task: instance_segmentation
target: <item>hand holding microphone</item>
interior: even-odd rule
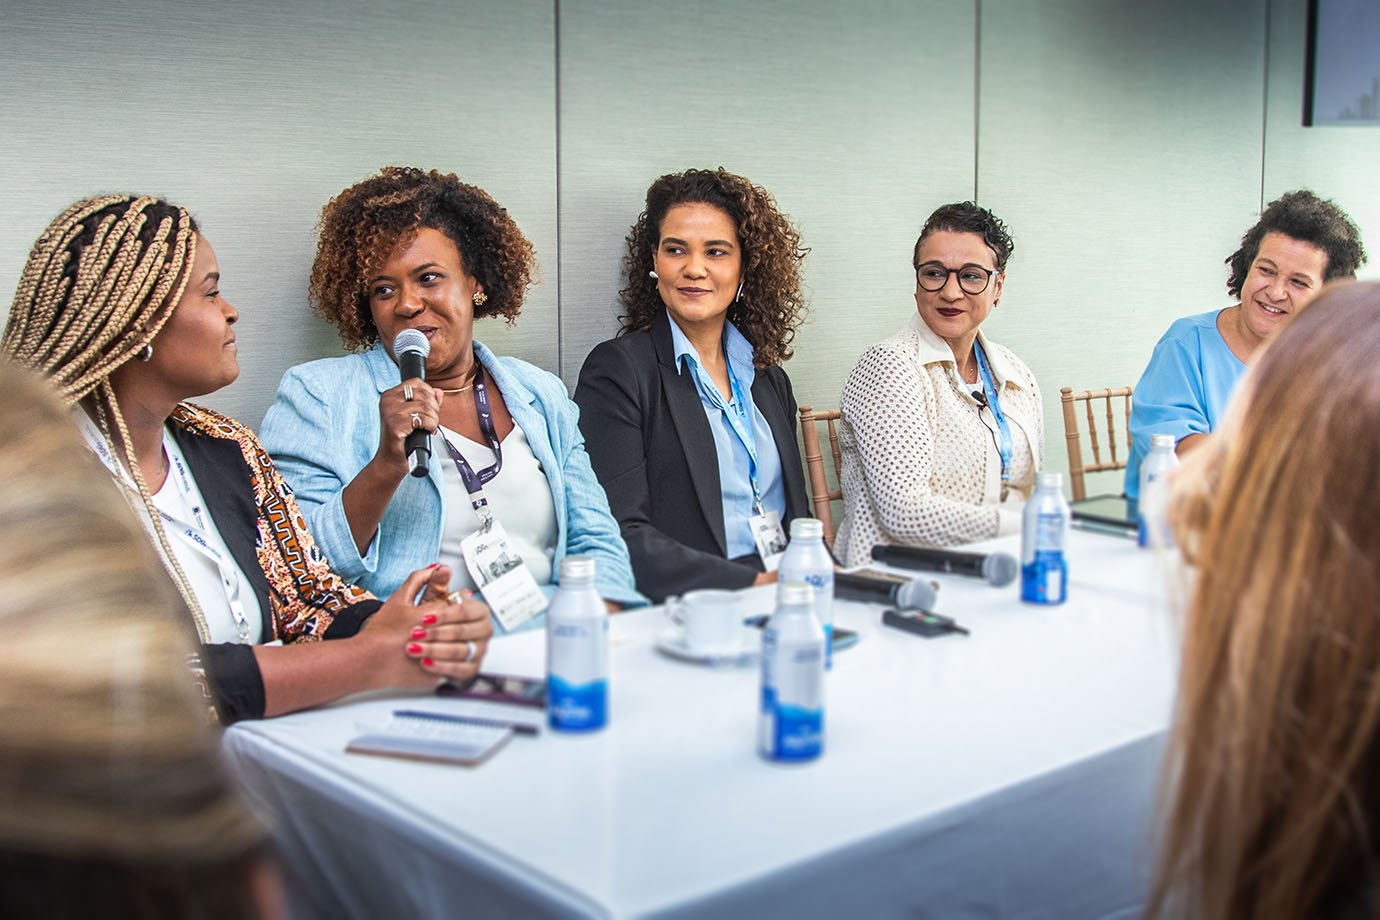
[[[430,344],[424,333],[414,329],[403,329],[394,339],[393,352],[399,366],[402,382],[402,406],[395,412],[389,414],[402,417],[394,420],[395,437],[398,426],[404,433],[404,452],[407,459],[409,473],[416,478],[428,476],[431,454],[430,433],[437,428],[439,413],[439,403],[430,387],[419,388],[424,392],[411,392],[414,388],[406,382],[415,379],[424,381],[426,377],[425,363],[430,351]],[[389,391],[381,408],[381,415],[385,414],[385,407],[393,391]],[[380,437],[388,437],[387,425]]]

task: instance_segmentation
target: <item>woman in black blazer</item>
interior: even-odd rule
[[[629,548],[638,590],[656,601],[697,587],[739,588],[775,580],[775,561],[791,519],[808,514],[803,472],[795,435],[796,404],[783,363],[804,309],[799,270],[807,249],[766,190],[721,169],[695,170],[660,177],[648,190],[645,209],[628,235],[620,335],[595,347],[584,363],[575,395],[587,451]]]

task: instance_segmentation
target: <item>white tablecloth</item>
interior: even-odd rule
[[[1151,815],[1176,669],[1178,631],[1154,557],[1125,539],[1072,532],[1069,603],[1044,609],[1018,603],[1016,586],[995,590],[976,580],[942,576],[939,608],[973,630],[971,636],[924,639],[881,626],[879,608],[838,602],[835,621],[862,634],[858,647],[839,653],[828,679],[825,754],[809,766],[782,766],[762,761],[755,752],[757,669],[713,670],[669,660],[652,647],[665,622],[657,610],[618,615],[612,620],[611,724],[595,735],[520,737],[475,769],[344,754],[348,739],[401,705],[451,712],[456,701],[404,695],[358,697],[334,707],[232,727],[223,746],[257,802],[273,815],[294,900],[319,917],[574,916],[611,917],[1134,917],[1142,899],[1151,856]],[[485,669],[541,676],[544,636],[538,631],[494,641]],[[773,592],[759,588],[747,594],[748,606],[768,610]],[[989,546],[1016,551],[1008,539]]]

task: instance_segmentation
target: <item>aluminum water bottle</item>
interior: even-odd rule
[[[813,614],[814,588],[798,581],[782,581],[778,587],[776,609],[763,631],[761,662],[761,706],[759,720],[759,752],[765,759],[789,762],[807,761],[819,757],[823,746],[824,674],[825,641],[823,631]]]
[[[547,611],[547,696],[548,724],[553,730],[579,732],[596,730],[606,726],[608,713],[608,615],[606,606],[594,586],[595,560],[585,556],[566,556],[560,564],[559,587]]]
[[[778,572],[780,581],[801,581],[814,588],[813,611],[825,634],[825,669],[832,668],[833,599],[834,593],[834,562],[823,541],[823,523],[817,519],[801,517],[791,521],[789,544],[780,561]]]
[[[1173,434],[1152,434],[1150,441],[1150,449],[1141,466],[1139,477],[1139,519],[1138,542],[1141,547],[1157,546],[1164,547],[1173,545],[1172,533],[1167,525],[1168,479],[1171,472],[1180,464],[1175,451],[1175,440]]]
[[[1022,565],[1021,576],[1021,600],[1031,604],[1054,605],[1065,603],[1067,596],[1067,566],[1064,549],[1069,524],[1070,512],[1062,491],[1062,475],[1058,473],[1039,473],[1035,492],[1025,506],[1023,514]]]

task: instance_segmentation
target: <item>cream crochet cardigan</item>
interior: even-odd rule
[[[902,330],[865,351],[842,390],[840,440],[845,515],[834,550],[844,566],[867,563],[874,543],[940,546],[961,544],[1019,531],[1021,510],[1043,460],[1043,417],[1039,386],[1027,366],[1009,350],[978,335],[1000,393],[1000,406],[1009,421],[1013,442],[1011,489],[1003,502],[995,421],[970,394],[978,387],[960,380],[950,347],[915,314]]]

